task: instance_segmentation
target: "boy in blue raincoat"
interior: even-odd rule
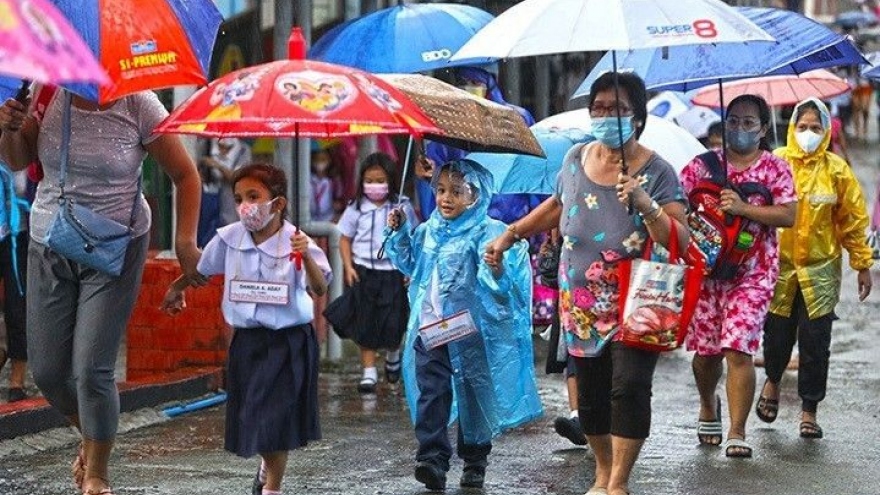
[[[465,463],[460,485],[466,488],[482,488],[492,439],[503,431],[536,419],[542,414],[535,378],[531,337],[531,275],[526,243],[519,243],[505,254],[501,263],[492,267],[483,260],[484,247],[505,231],[506,225],[487,216],[491,195],[492,175],[475,161],[462,159],[446,163],[435,171],[432,182],[437,197],[437,207],[428,220],[412,232],[400,228],[405,218],[393,211],[389,216],[390,237],[387,249],[387,256],[403,274],[411,278],[409,293],[411,310],[404,347],[403,366],[404,384],[419,446],[414,477],[431,490],[444,490],[452,451],[446,428],[457,417],[459,421],[457,453]],[[458,338],[445,343],[454,334]]]

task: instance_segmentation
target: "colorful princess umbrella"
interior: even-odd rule
[[[69,84],[64,86],[90,100],[104,103],[138,91],[182,85],[200,85],[205,83],[215,39],[222,17],[212,0],[52,0],[79,32],[108,73],[112,82],[107,85],[85,84]]]
[[[490,13],[468,5],[445,3],[405,4],[401,1],[396,6],[380,10],[349,21],[330,30],[315,43],[308,56],[313,59],[353,67],[375,73],[407,73],[428,71],[467,64],[467,60],[452,65],[448,59],[480,29],[494,18]]]
[[[57,84],[77,81],[101,84],[108,83],[110,78],[95,59],[85,42],[54,5],[45,0],[0,0],[0,75],[46,83]],[[8,84],[16,87],[21,86],[20,80]]]
[[[160,133],[178,133],[217,137],[227,136],[244,137],[302,137],[321,138],[381,134],[444,134],[407,96],[376,76],[353,68],[309,60],[282,60],[245,68],[225,75],[202,88],[179,106],[155,130]]]

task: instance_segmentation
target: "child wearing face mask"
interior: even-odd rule
[[[390,261],[378,255],[383,246],[385,221],[390,209],[400,206],[411,221],[410,225],[416,225],[416,216],[408,198],[397,196],[396,166],[391,157],[383,153],[373,153],[362,162],[356,197],[345,210],[337,225],[341,234],[340,249],[344,265],[344,279],[348,292],[338,303],[353,306],[352,318],[344,323],[332,317],[332,305],[326,314],[339,334],[354,341],[359,346],[363,373],[358,385],[359,393],[375,393],[378,380],[376,359],[378,350],[386,350],[384,366],[385,379],[389,384],[398,382],[400,375],[400,343],[405,330],[409,311],[403,275],[393,267]]]
[[[342,188],[336,169],[333,165],[330,153],[316,142],[312,140],[313,146],[310,162],[311,166],[310,187],[311,195],[310,208],[312,221],[334,221],[342,209],[342,203],[340,199]]]
[[[285,219],[287,182],[283,171],[270,165],[252,164],[236,171],[232,183],[240,221],[221,228],[203,250],[197,269],[204,277],[225,274],[222,308],[225,321],[235,329],[228,356],[225,449],[244,458],[259,454],[263,462],[254,480],[252,494],[279,495],[289,452],[319,438],[317,378],[318,370],[318,343],[311,323],[314,317],[313,297],[325,294],[332,275],[326,255],[312,240]],[[181,277],[171,284],[160,309],[170,314],[178,314],[185,306],[184,291],[188,282]]]

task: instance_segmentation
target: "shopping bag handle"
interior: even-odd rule
[[[669,262],[671,263],[675,261],[683,261],[684,259],[680,251],[679,240],[675,226],[675,220],[671,215],[667,215],[669,219],[669,240],[667,250],[669,253]],[[653,238],[649,235],[644,248],[642,258],[645,260],[650,261],[651,255],[653,248],[654,242]]]

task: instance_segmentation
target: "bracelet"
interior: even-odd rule
[[[646,216],[643,216],[643,220],[645,225],[648,226],[658,221],[664,212],[665,211],[661,208],[656,208],[658,209],[654,210],[648,214],[655,212],[653,211],[656,211],[656,214],[651,218],[646,218]]]
[[[512,233],[514,237],[515,240],[518,241],[522,239],[518,233],[517,230],[516,224],[511,223],[513,224],[508,225],[507,230],[507,231]]]

